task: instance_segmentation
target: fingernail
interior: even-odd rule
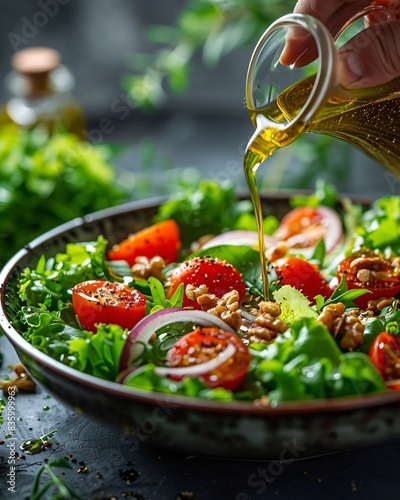
[[[359,81],[365,74],[363,65],[362,61],[358,55],[354,51],[350,51],[345,53],[340,54],[339,63],[339,75],[341,83],[345,86],[351,86]]]

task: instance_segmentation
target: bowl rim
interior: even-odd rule
[[[28,254],[35,251],[39,246],[78,227],[97,222],[103,219],[141,210],[155,208],[167,198],[165,197],[155,197],[147,199],[127,202],[117,206],[101,210],[70,221],[56,227],[31,241],[15,254],[6,264],[0,272],[0,328],[4,333],[6,337],[16,349],[47,369],[67,378],[74,383],[86,385],[93,389],[118,397],[153,405],[163,406],[183,410],[191,410],[226,414],[267,415],[272,417],[322,413],[345,412],[374,408],[384,405],[397,405],[400,401],[400,391],[388,391],[388,392],[319,400],[284,402],[276,406],[265,406],[256,404],[252,401],[220,401],[154,392],[150,392],[125,386],[118,383],[98,378],[70,367],[40,351],[27,341],[21,335],[12,325],[7,315],[5,300],[5,293],[6,285],[15,269]],[[266,194],[267,198],[284,201],[288,198],[288,193],[284,191],[278,193]],[[360,198],[357,202],[366,203],[365,199]]]

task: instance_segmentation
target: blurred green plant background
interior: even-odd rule
[[[148,29],[149,40],[159,48],[151,54],[135,54],[130,63],[131,73],[123,77],[122,84],[133,102],[142,109],[153,110],[159,108],[168,97],[168,93],[181,95],[188,91],[190,84],[190,75],[195,57],[200,54],[203,65],[208,68],[216,67],[223,58],[244,48],[253,49],[261,35],[271,23],[283,15],[293,11],[297,0],[188,0],[182,8],[176,20],[175,26],[154,25]],[[263,188],[275,189],[284,188],[312,188],[317,180],[321,178],[328,182],[335,182],[339,179],[344,180],[350,175],[350,159],[351,147],[347,143],[325,136],[314,135],[303,136],[290,146],[289,156],[284,152],[284,161],[278,161],[272,171],[266,171],[259,184]],[[287,175],[293,157],[296,168]],[[317,165],[325,167],[316,168]]]
[[[253,48],[261,35],[270,24],[279,17],[292,11],[296,0],[188,0],[182,8],[177,18],[175,26],[154,25],[148,29],[148,37],[151,42],[161,47],[150,55],[135,53],[131,60],[130,67],[133,73],[123,77],[123,86],[129,93],[132,100],[140,107],[157,108],[165,98],[165,83],[173,93],[180,94],[187,91],[190,78],[191,62],[199,51],[204,65],[211,67],[218,65],[223,57],[244,47]]]
[[[0,131],[0,265],[4,264],[18,249],[44,232],[62,223],[90,212],[118,204],[126,198],[127,194],[122,184],[118,183],[118,177],[110,161],[112,150],[107,146],[93,146],[78,139],[74,134],[60,133],[50,136],[40,128],[30,131],[20,129],[14,126],[5,126]]]

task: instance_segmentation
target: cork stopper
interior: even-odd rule
[[[11,63],[14,70],[24,79],[26,95],[32,97],[48,94],[52,92],[50,78],[51,72],[58,68],[60,64],[60,55],[56,50],[45,47],[34,47],[27,48],[17,52],[13,57]]]

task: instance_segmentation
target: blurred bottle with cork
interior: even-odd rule
[[[0,126],[13,123],[19,127],[30,129],[39,126],[45,128],[49,133],[58,132],[71,132],[83,139],[85,126],[84,114],[80,106],[72,95],[75,84],[74,77],[66,66],[61,64],[59,51],[46,47],[31,47],[16,52],[11,61],[12,71],[6,76],[5,83],[8,95],[8,99],[0,113]]]

